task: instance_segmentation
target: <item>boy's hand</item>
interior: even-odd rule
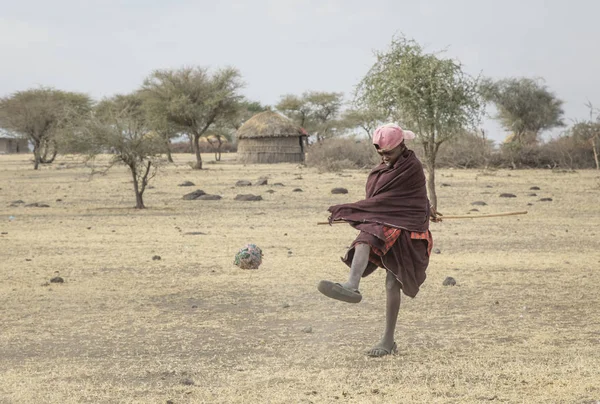
[[[433,222],[437,223],[442,222],[442,220],[441,216],[443,216],[443,214],[439,212],[437,212],[435,208],[432,206],[430,206],[430,216],[429,218],[431,222]]]

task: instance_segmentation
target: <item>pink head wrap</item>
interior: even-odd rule
[[[398,125],[390,123],[381,126],[376,129],[373,135],[373,144],[378,146],[381,151],[388,151],[394,149],[404,140],[411,140],[415,138],[415,135],[412,131],[404,130]]]

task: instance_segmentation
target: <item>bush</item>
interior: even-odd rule
[[[306,164],[310,167],[315,167],[324,172],[335,172],[347,169],[353,169],[370,168],[380,162],[380,159],[374,148],[369,142],[361,141],[351,138],[337,138],[335,139],[328,139],[322,142],[309,146],[306,157]]]
[[[485,138],[474,133],[467,133],[452,139],[445,143],[440,147],[436,162],[438,167],[472,168],[483,167],[487,167],[490,163],[494,150],[493,141]],[[416,149],[423,149],[419,146],[415,146]]]

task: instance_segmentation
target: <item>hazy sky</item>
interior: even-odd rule
[[[211,67],[234,66],[240,70],[247,85],[244,92],[249,98],[273,105],[283,93],[299,94],[307,90],[344,92],[349,99],[355,86],[374,62],[373,50],[386,50],[395,32],[413,38],[432,51],[447,49],[447,55],[459,59],[470,74],[482,74],[496,78],[515,76],[543,77],[551,89],[565,102],[566,119],[585,119],[588,113],[584,104],[588,100],[600,105],[600,55],[598,51],[600,2],[580,0],[432,0],[428,1],[378,0],[207,0],[188,1],[128,0],[77,0],[29,1],[0,0],[0,96],[38,85],[51,86],[66,90],[86,92],[96,99],[135,89],[153,69],[196,65]],[[487,122],[486,126],[495,140],[505,136],[497,125]]]

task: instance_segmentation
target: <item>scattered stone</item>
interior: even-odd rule
[[[192,386],[196,384],[195,383],[192,379],[186,378],[181,381],[181,384],[188,386]]]
[[[234,200],[241,201],[259,201],[263,200],[262,196],[258,195],[248,194],[238,194],[234,199]]]
[[[244,180],[240,180],[236,182],[235,186],[252,186],[252,183],[250,181]]]
[[[486,185],[486,188],[493,188],[493,186],[491,185]]]
[[[5,235],[9,234],[7,233],[9,232],[1,232],[0,234]]]
[[[287,303],[284,303],[280,306],[283,308],[289,308],[290,306],[290,304],[286,302]]]
[[[291,191],[293,192],[302,192],[304,191],[300,188],[296,188]]]
[[[11,204],[17,205],[21,204],[25,204],[26,203],[22,200],[14,200],[16,201],[12,201]]]
[[[50,283],[64,283],[64,279],[62,277],[58,276],[54,277],[50,279]]]
[[[540,187],[536,186],[532,186],[531,188],[530,186],[530,190],[541,190]]]
[[[452,277],[446,277],[446,278],[443,282],[443,286],[455,286],[456,284],[456,280]]]
[[[204,194],[206,195],[202,195],[196,198],[195,200],[219,200],[223,198],[219,195]]]
[[[265,177],[260,177],[255,183],[254,185],[257,186],[261,186],[268,185],[268,179]]]
[[[172,400],[168,400],[167,399],[166,404],[174,404],[174,401]]]
[[[88,230],[91,230],[93,228],[91,227],[87,227]]]
[[[183,187],[194,186],[196,185],[192,182],[190,181],[186,181],[180,184],[178,184],[178,186]]]
[[[284,186],[284,184],[279,182],[278,183],[274,183],[273,186]]]
[[[56,202],[62,202],[63,200],[59,198],[60,199],[56,199]]]
[[[184,195],[183,198],[185,200],[194,200],[202,196],[207,194],[202,190],[199,189],[195,191]]]
[[[499,197],[508,198],[515,198],[516,196],[515,194],[509,193],[503,193],[499,195],[501,196]]]
[[[476,206],[487,206],[487,203],[483,201],[474,201],[476,202],[472,202],[471,205]]]
[[[161,260],[161,256],[157,255],[154,255],[152,258],[153,261]]]
[[[441,250],[438,248],[436,248],[433,250],[435,254],[441,254]]]
[[[272,189],[270,189],[266,191],[267,193],[272,194],[276,192]]]
[[[182,233],[185,235],[206,235],[206,233],[197,231],[194,231],[190,232]]]
[[[42,203],[35,202],[30,204],[24,205],[26,207],[31,207],[46,208],[50,207],[49,205]]]
[[[542,198],[538,201],[543,202],[549,202],[553,201],[553,199],[551,198],[546,197],[548,198]]]
[[[479,209],[475,208],[471,209],[470,208],[470,212],[479,212]]]
[[[528,196],[533,197],[537,196],[537,194],[535,193],[529,193]]]
[[[533,204],[532,203],[528,203],[527,206],[533,206]]]
[[[313,330],[311,326],[307,326],[302,329],[302,332],[307,333],[312,333],[313,331]]]
[[[149,190],[152,189],[156,189],[154,188],[156,187],[151,185],[147,187]]]
[[[33,260],[28,258],[24,260],[27,262],[31,262]]]
[[[348,194],[348,190],[346,188],[336,187],[337,188],[333,188],[331,191],[332,194]]]
[[[444,187],[449,187],[452,185],[448,183],[442,183],[441,186]]]
[[[198,306],[196,305],[192,305],[191,308],[194,309],[198,308]]]

